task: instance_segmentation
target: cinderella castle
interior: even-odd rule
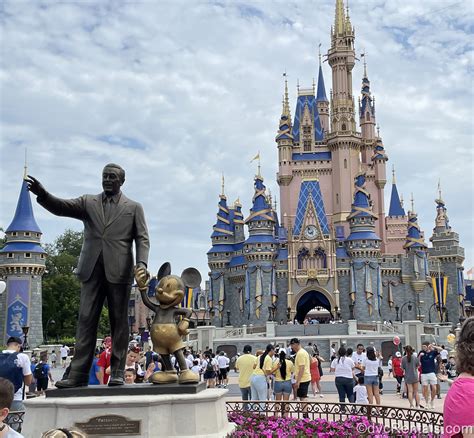
[[[255,192],[249,214],[246,218],[239,202],[229,205],[223,189],[219,200],[217,218],[211,237],[212,246],[208,253],[209,277],[208,306],[216,326],[228,321],[233,325],[263,325],[267,320],[284,321],[297,319],[301,323],[311,309],[325,309],[333,319],[356,319],[363,322],[416,319],[437,322],[456,322],[464,317],[463,249],[459,244],[459,236],[450,226],[440,189],[433,214],[435,221],[430,248],[418,223],[414,203],[407,212],[400,198],[393,172],[388,215],[385,211],[386,168],[388,155],[376,125],[376,110],[365,63],[357,109],[353,93],[352,72],[355,62],[355,31],[342,0],[336,0],[335,18],[327,60],[332,70],[332,86],[328,99],[320,62],[317,87],[298,88],[295,112],[292,118],[286,79],[282,109],[276,140],[279,169],[276,180],[280,188],[280,212],[273,204],[259,169],[254,182]]]

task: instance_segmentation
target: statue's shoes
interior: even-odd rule
[[[87,387],[89,382],[85,381],[79,381],[72,379],[65,379],[63,380],[57,381],[55,384],[56,387],[60,389],[72,388],[83,387]]]
[[[175,383],[178,381],[178,377],[175,371],[166,371],[162,372],[160,371],[156,371],[148,380],[155,384]]]
[[[199,383],[199,377],[200,376],[195,373],[188,369],[189,370],[184,370],[180,372],[179,379],[179,383],[182,384],[195,383]]]
[[[124,378],[122,377],[112,377],[109,379],[108,386],[120,386],[124,385]]]

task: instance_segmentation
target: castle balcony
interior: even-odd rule
[[[296,272],[296,277],[302,278],[315,279],[319,278],[320,277],[329,277],[330,275],[330,269],[328,268],[322,268],[318,269],[297,269]]]

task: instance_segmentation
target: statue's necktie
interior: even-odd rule
[[[113,206],[113,202],[112,198],[108,198],[108,196],[105,200],[104,206],[104,210],[105,222],[108,223],[110,219],[112,211]]]

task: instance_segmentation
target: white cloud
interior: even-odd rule
[[[152,240],[150,267],[154,272],[164,260],[170,260],[177,272],[189,265],[197,266],[205,276],[207,269],[206,255],[217,208],[221,172],[226,174],[226,191],[230,202],[240,197],[245,215],[250,208],[255,167],[248,162],[260,149],[265,182],[276,195],[277,154],[274,139],[279,119],[283,70],[288,72],[294,109],[297,77],[307,87],[317,75],[317,47],[320,41],[326,51],[333,18],[333,0],[315,2],[285,1],[235,2],[3,2],[0,18],[2,46],[0,81],[2,125],[0,151],[2,162],[0,224],[7,227],[13,215],[22,173],[24,147],[28,148],[29,170],[55,194],[68,197],[100,191],[100,174],[103,164],[115,160],[127,169],[126,194],[144,204]],[[376,96],[377,116],[390,162],[396,165],[399,190],[407,200],[413,191],[421,225],[427,237],[432,233],[437,180],[440,176],[450,219],[467,251],[467,266],[474,265],[473,237],[472,42],[470,2],[419,1],[355,1],[351,1],[351,20],[356,29],[357,52],[366,49],[372,90]],[[53,216],[35,205],[35,212],[46,242],[50,242],[66,227],[82,228],[79,222]],[[362,67],[354,67],[353,84],[356,97],[360,87]],[[323,65],[328,96],[331,81],[329,67]]]

